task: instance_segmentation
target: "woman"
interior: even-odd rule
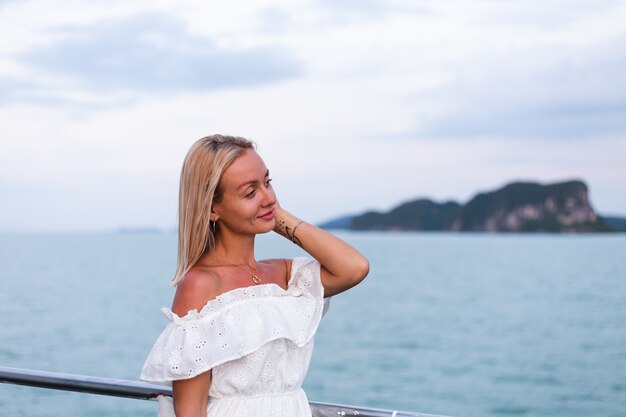
[[[173,282],[176,292],[171,309],[162,309],[170,322],[155,344],[143,368],[141,378],[150,382],[172,384],[173,401],[162,397],[159,402],[159,415],[180,417],[221,416],[281,416],[311,416],[307,398],[301,387],[312,354],[313,336],[330,297],[354,286],[364,279],[369,270],[368,261],[354,248],[331,234],[303,221],[280,207],[272,187],[268,169],[250,141],[243,138],[214,135],[197,140],[186,156],[181,175],[179,195],[179,234],[177,270]],[[313,258],[255,260],[255,235],[273,230],[301,247]]]

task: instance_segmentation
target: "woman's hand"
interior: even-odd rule
[[[369,271],[369,263],[363,255],[347,243],[332,234],[313,225],[302,221],[297,217],[285,210],[276,201],[275,212],[275,219],[276,223],[274,231],[295,243],[301,247],[322,264],[321,279],[325,290],[324,295],[328,297],[344,291],[360,283],[367,275]]]

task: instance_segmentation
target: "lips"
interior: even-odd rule
[[[271,210],[266,213],[262,215],[261,215],[258,217],[265,220],[269,220],[273,219],[274,215],[274,211],[272,210]]]

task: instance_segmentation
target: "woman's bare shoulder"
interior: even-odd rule
[[[208,301],[214,299],[219,295],[220,287],[219,277],[208,268],[199,268],[193,267],[186,273],[178,284],[172,305],[172,311],[181,317],[185,315],[190,311],[195,309],[199,311],[206,305]]]
[[[283,278],[286,286],[289,280],[291,273],[292,259],[278,258],[274,258],[270,259],[266,259],[259,262],[264,264],[272,269],[274,276],[279,276]]]

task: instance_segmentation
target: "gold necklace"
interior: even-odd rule
[[[256,285],[261,284],[261,280],[256,274],[256,270],[254,267],[252,272],[242,265],[236,264],[232,262],[225,257],[220,254],[216,251],[215,252],[216,254],[229,263],[234,266],[235,266],[239,267],[243,269],[251,275],[252,280]]]

